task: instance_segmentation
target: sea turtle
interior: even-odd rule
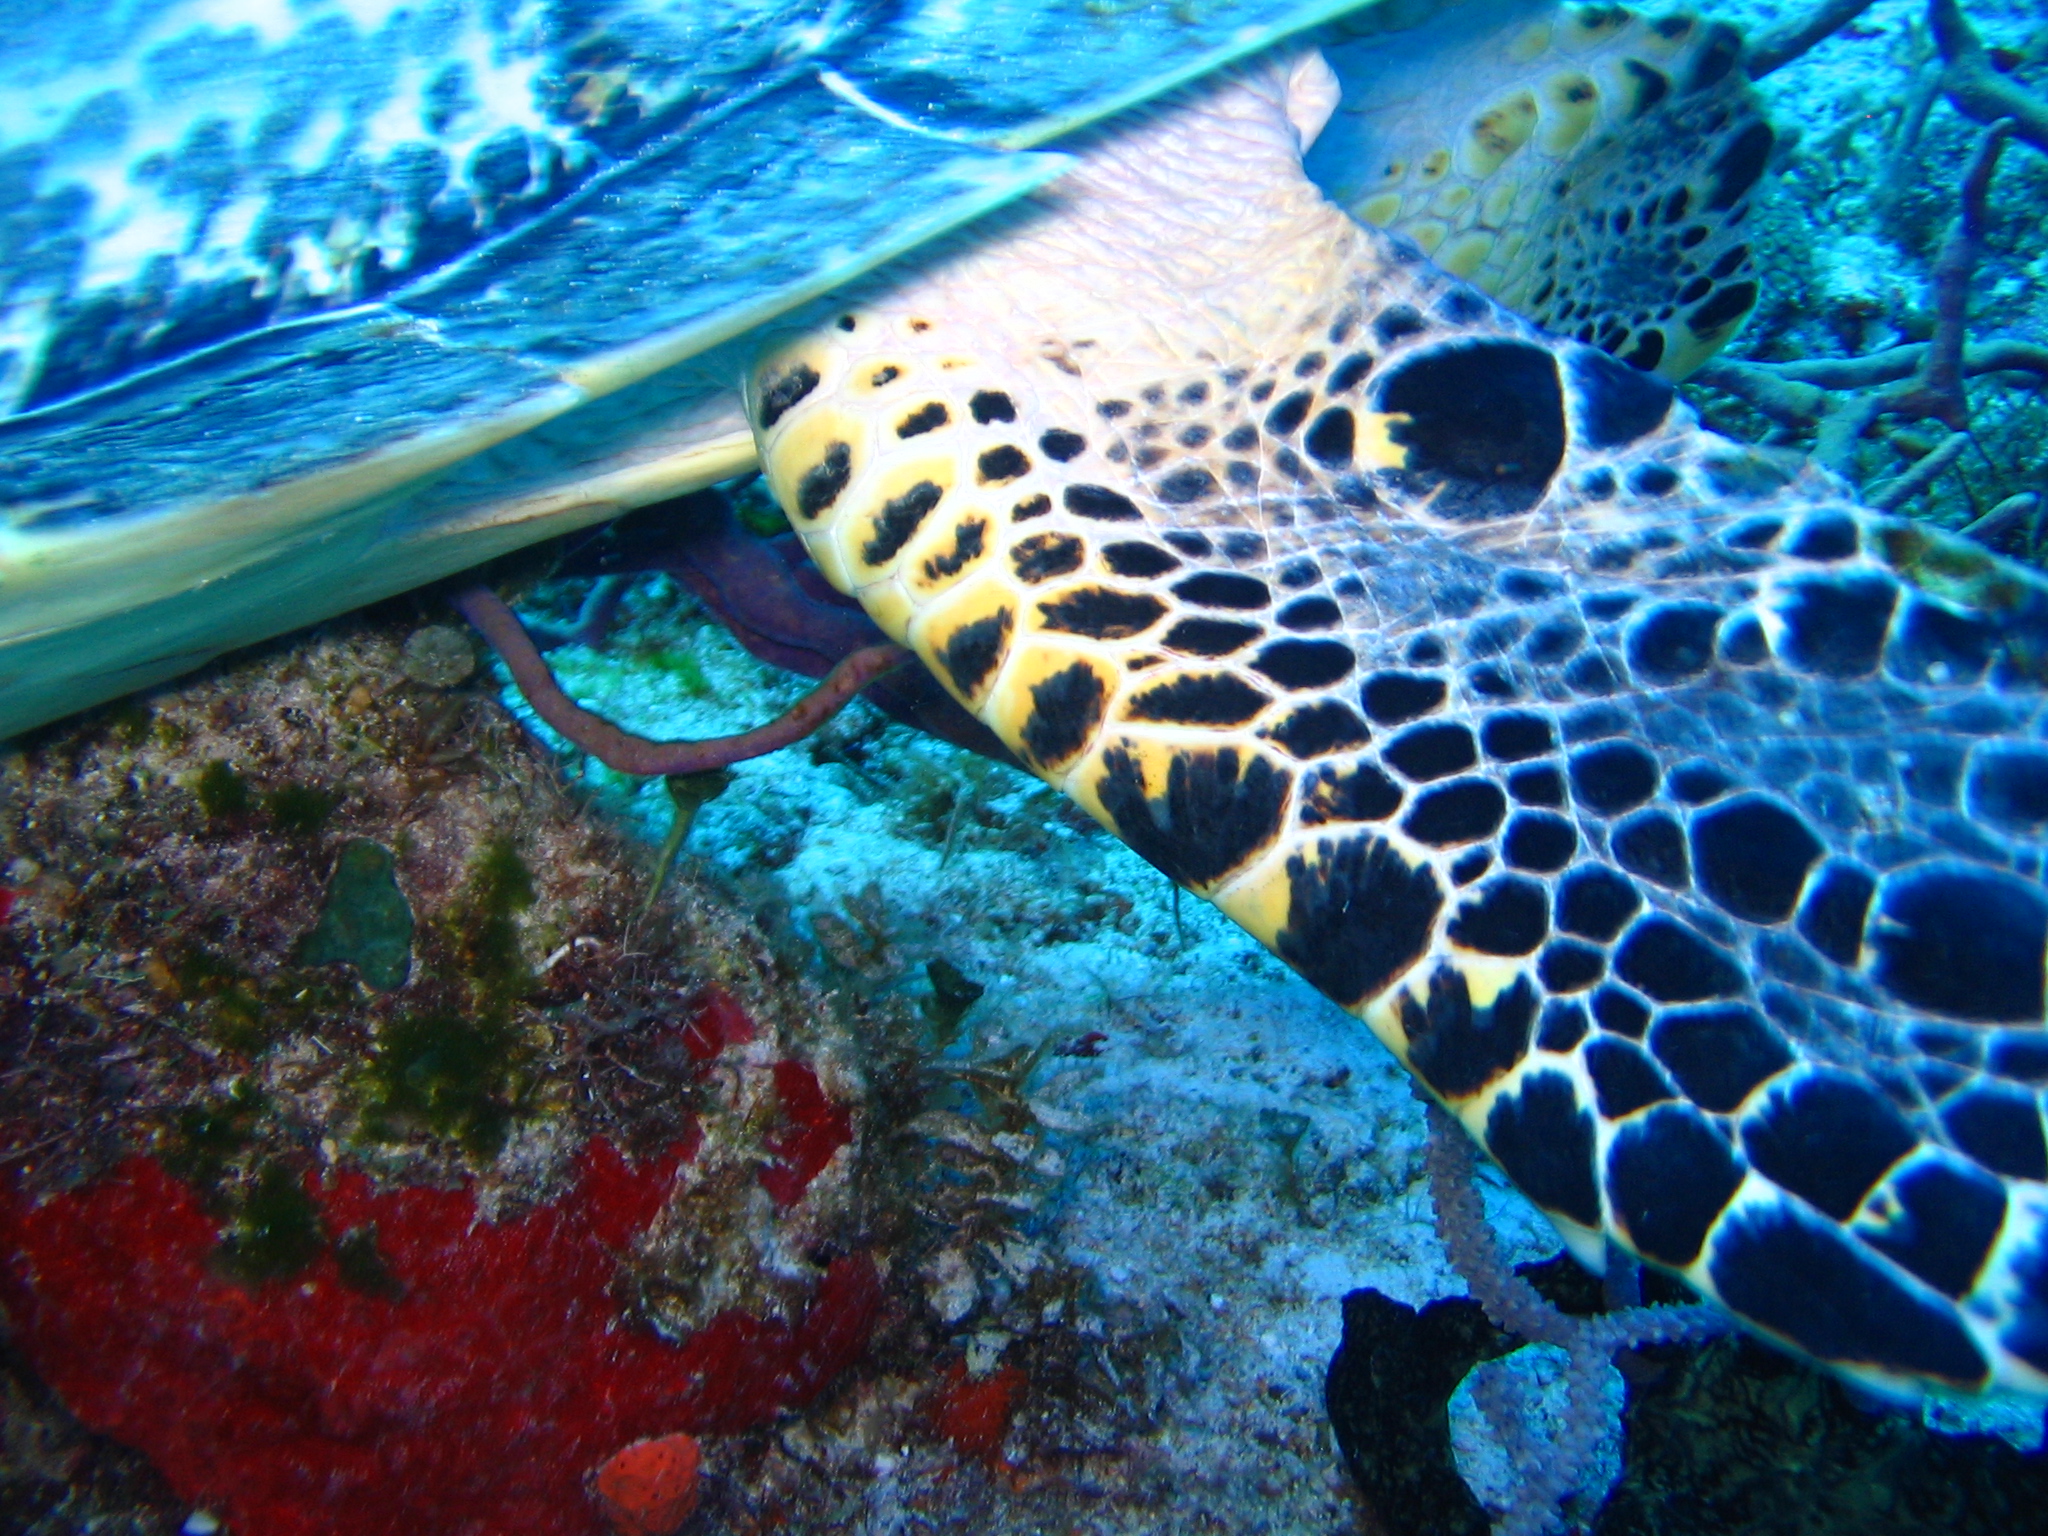
[[[111,657],[154,676],[235,636],[291,623],[756,462],[816,562],[1018,756],[1180,884],[1203,894],[1374,1031],[1596,1268],[1613,1246],[1681,1276],[1759,1333],[1891,1396],[2048,1396],[2047,896],[2042,893],[2048,584],[1967,544],[1857,508],[1834,481],[1706,434],[1655,373],[1696,363],[1755,299],[1741,229],[1771,149],[1727,30],[1697,20],[1510,0],[1136,10],[1109,18],[1022,2],[826,12],[687,70],[644,12],[540,78],[600,127],[620,98],[690,121],[529,219],[377,304],[265,326],[129,374],[115,346],[46,343],[5,446],[17,498],[0,585],[12,725],[117,687]],[[1426,256],[1428,249],[1577,338],[1546,334]],[[55,395],[50,359],[116,374]],[[501,185],[528,196],[551,138],[526,128],[527,179]],[[148,510],[192,484],[200,521]],[[1060,160],[999,148],[1059,140]]]

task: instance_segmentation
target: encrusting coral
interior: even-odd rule
[[[1143,1446],[1174,1340],[1105,1304],[1079,1272],[1023,1233],[1062,1173],[1028,1081],[1066,1037],[1023,1055],[977,1051],[961,1025],[983,986],[953,966],[903,968],[885,931],[872,974],[843,968],[755,882],[721,890],[686,856],[657,888],[649,858],[564,789],[556,764],[446,652],[457,631],[401,604],[30,740],[4,762],[0,966],[0,1288],[16,1346],[86,1423],[150,1453],[182,1500],[248,1528],[337,1536],[488,1521],[595,1535],[601,1518],[584,1478],[631,1439],[686,1431],[705,1436],[702,1499],[735,1524],[826,1520],[842,1470],[913,1450],[924,1497],[973,1503],[998,1479],[1030,1477],[1053,1508],[1074,1474],[1153,1498]],[[964,1309],[932,1300],[926,1273],[949,1263],[969,1280]],[[415,665],[422,628],[440,631],[427,682]]]
[[[779,971],[759,935],[686,876],[672,882],[658,921],[634,919],[645,878],[631,849],[560,793],[550,763],[481,695],[414,683],[398,635],[359,620],[331,635],[28,743],[6,764],[8,920],[0,932],[0,1012],[11,1068],[0,1088],[0,1287],[15,1346],[87,1425],[145,1450],[179,1495],[249,1530],[360,1535],[386,1529],[596,1531],[582,1477],[628,1440],[683,1430],[733,1434],[816,1398],[865,1350],[884,1292],[849,1180],[861,1079],[819,998]],[[698,1281],[727,1298],[688,1320],[640,1304],[662,1272],[662,1232],[687,1187],[693,1213],[741,1236]]]
[[[309,1249],[255,1287],[215,1273],[219,1226],[194,1193],[149,1158],[133,1158],[82,1190],[37,1203],[11,1189],[0,1207],[0,1234],[10,1255],[0,1294],[37,1371],[87,1423],[145,1451],[183,1497],[228,1516],[238,1529],[298,1536],[419,1531],[589,1533],[594,1523],[580,1493],[581,1473],[627,1441],[683,1430],[733,1433],[812,1400],[864,1349],[881,1299],[880,1278],[865,1254],[834,1259],[795,1322],[727,1310],[678,1345],[629,1326],[610,1294],[617,1252],[632,1246],[666,1200],[686,1149],[632,1164],[594,1140],[559,1198],[496,1224],[480,1221],[472,1191],[411,1188],[378,1193],[361,1173],[340,1172],[305,1183]],[[351,1234],[374,1259],[346,1257]]]

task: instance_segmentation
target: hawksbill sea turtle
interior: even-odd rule
[[[12,510],[0,541],[0,694],[10,729],[533,539],[759,465],[814,560],[1022,760],[1180,884],[1203,895],[1375,1032],[1596,1269],[1615,1247],[1683,1278],[1758,1333],[1889,1396],[2048,1398],[2048,899],[2040,884],[2048,802],[2048,583],[1971,545],[1854,506],[1839,483],[1705,433],[1669,387],[1736,327],[1757,294],[1743,230],[1772,148],[1729,30],[1694,18],[1502,0],[1133,8],[1017,3],[737,8],[706,58],[688,53],[690,13],[631,8],[554,36],[525,7],[385,50],[384,94],[310,96],[265,163],[206,183],[185,152],[203,133],[146,85],[163,18],[241,16],[217,0],[145,13],[76,55],[88,84],[136,58],[129,136],[67,126],[43,164],[108,165],[106,144],[176,143],[165,167],[98,177],[131,222],[78,219],[68,289],[12,279],[21,408],[0,434]],[[294,224],[294,167],[399,151],[380,122],[433,118],[445,96],[466,103],[467,183],[430,155],[409,204],[368,169],[348,220],[331,185]],[[247,46],[284,54],[334,17],[397,16],[366,5],[262,11]],[[258,70],[234,133],[283,113]],[[498,128],[493,113],[545,96],[562,112]],[[67,125],[120,116],[82,91]],[[468,58],[466,98],[429,66]]]

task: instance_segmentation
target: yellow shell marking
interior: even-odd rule
[[[1473,201],[1474,193],[1470,186],[1461,183],[1444,186],[1431,202],[1431,211],[1448,218],[1453,217]]]
[[[1385,413],[1358,410],[1353,413],[1357,423],[1357,432],[1354,452],[1355,462],[1366,468],[1382,470],[1401,469],[1408,466],[1408,447],[1394,440],[1391,433],[1395,426],[1407,424],[1413,419],[1404,412]]]
[[[1520,64],[1530,63],[1539,58],[1550,48],[1553,37],[1553,25],[1546,20],[1531,25],[1515,38],[1509,46],[1508,55],[1513,62]]]
[[[1567,8],[1562,34],[1558,39],[1559,46],[1566,51],[1577,51],[1596,47],[1631,25],[1635,19],[1632,13],[1617,5],[1575,5]]]
[[[1059,770],[1073,765],[1093,744],[1109,702],[1114,699],[1120,682],[1116,669],[1108,660],[1082,649],[1050,645],[1041,640],[1015,654],[979,712],[1000,738],[1043,775],[1056,782],[1062,775]],[[1050,745],[1031,730],[1042,699],[1089,691],[1084,675],[1092,675],[1102,702],[1093,727],[1082,740],[1061,739]]]
[[[920,604],[971,576],[993,557],[1003,538],[996,513],[976,507],[956,511],[947,518],[934,518],[906,550],[899,577],[914,600]]]
[[[1489,177],[1528,142],[1537,127],[1540,114],[1534,93],[1523,89],[1480,114],[1459,146],[1458,161],[1461,171],[1477,180]]]
[[[1381,193],[1367,200],[1358,207],[1357,214],[1362,221],[1380,227],[1390,226],[1398,220],[1402,212],[1403,200],[1398,193]]]
[[[867,398],[893,392],[901,393],[909,388],[912,367],[907,359],[864,359],[845,384],[846,391],[858,398]]]
[[[1672,83],[1669,76],[1637,60],[1623,60],[1617,70],[1628,117],[1637,116],[1668,97],[1672,89]]]
[[[1439,265],[1455,276],[1469,279],[1491,253],[1497,238],[1491,231],[1479,229],[1465,232],[1446,242],[1437,252],[1436,259]]]
[[[856,592],[894,573],[901,561],[902,551],[940,507],[955,481],[956,462],[952,455],[931,455],[893,462],[861,488],[858,502],[833,526],[832,537]]]
[[[970,582],[950,590],[911,618],[906,629],[894,636],[915,650],[953,695],[970,709],[975,709],[999,678],[1017,629],[1016,602],[1011,588],[998,576]],[[977,674],[970,660],[981,668]]]
[[[1279,932],[1286,926],[1292,905],[1291,884],[1287,871],[1287,857],[1269,854],[1264,861],[1236,878],[1212,898],[1219,909],[1270,950],[1276,949]],[[1312,841],[1303,847],[1284,844],[1282,852],[1302,856],[1311,868],[1319,862]]]
[[[915,605],[900,580],[893,579],[871,585],[861,590],[861,601],[868,614],[885,633],[896,634],[907,629],[915,612]]]
[[[1157,799],[1165,795],[1174,755],[1189,744],[1149,736],[1121,734],[1101,740],[1081,771],[1074,774],[1067,791],[1081,807],[1113,833],[1117,830],[1114,819],[1102,805],[1101,790],[1108,773],[1101,763],[1102,756],[1113,746],[1128,754],[1138,766],[1147,799]],[[1198,744],[1212,750],[1216,744],[1212,739]]]
[[[1675,14],[1661,19],[1655,25],[1639,28],[1640,36],[1634,45],[1655,56],[1669,58],[1679,53],[1693,40],[1699,24],[1697,17],[1684,14]]]
[[[1543,118],[1537,142],[1543,153],[1561,159],[1580,143],[1598,119],[1600,107],[1599,89],[1593,79],[1584,73],[1575,71],[1551,77],[1543,86]]]

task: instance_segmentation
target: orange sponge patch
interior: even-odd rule
[[[698,1505],[701,1455],[694,1437],[680,1433],[633,1443],[614,1454],[597,1470],[592,1483],[593,1494],[619,1536],[673,1536]]]

